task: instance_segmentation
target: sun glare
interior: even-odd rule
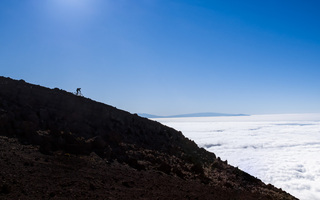
[[[88,16],[93,14],[96,10],[98,2],[100,2],[100,0],[48,0],[48,1],[50,8],[54,15],[59,15],[65,17],[69,17],[73,18],[74,17],[78,18],[79,17],[88,17]]]
[[[90,6],[90,1],[88,0],[54,0],[53,2],[62,9],[65,9],[71,11],[83,11]]]
[[[60,24],[66,24],[71,25],[69,24],[77,25],[82,24],[91,20],[93,16],[95,16],[97,12],[97,8],[99,8],[99,4],[100,0],[47,0],[46,3],[46,8],[44,11],[49,18],[59,23]]]

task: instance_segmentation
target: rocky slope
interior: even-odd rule
[[[104,104],[57,89],[50,89],[7,78],[0,77],[0,161],[0,199],[67,199],[71,198],[84,199],[92,198],[99,199],[266,199],[296,199],[280,189],[267,185],[246,173],[223,162],[213,154],[197,147],[195,143],[184,137],[182,133],[153,121],[129,113]]]

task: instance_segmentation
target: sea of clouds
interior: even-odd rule
[[[188,118],[166,118],[154,119],[164,124],[180,131],[187,137],[195,141],[201,147],[214,153],[223,160],[227,160],[229,164],[238,167],[243,170],[260,179],[266,183],[270,183],[286,191],[302,200],[320,200],[320,114],[289,114],[285,115],[262,115],[227,117],[210,117]]]

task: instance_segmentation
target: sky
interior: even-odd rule
[[[98,0],[0,0],[0,75],[29,82],[51,88],[60,88],[74,93],[77,88],[81,88],[84,96],[133,113],[147,113],[157,115],[170,115],[203,112],[258,114],[301,113],[320,113],[320,2],[315,0],[306,1],[296,0],[273,0],[267,1],[245,0],[241,1],[231,0]]]

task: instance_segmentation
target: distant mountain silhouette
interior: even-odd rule
[[[177,115],[161,116],[149,114],[143,113],[138,114],[139,116],[147,118],[176,118],[193,117],[214,117],[231,116],[250,116],[246,114],[231,114],[219,113],[209,112],[205,112],[203,113],[197,113],[185,114]]]
[[[260,180],[232,166],[204,149],[199,147],[180,132],[154,121],[115,108],[56,88],[51,89],[8,78],[0,77],[0,195],[0,199],[151,199],[212,199],[225,200],[229,199],[248,200],[260,199],[287,200],[296,199],[287,193],[270,185],[266,185]]]

